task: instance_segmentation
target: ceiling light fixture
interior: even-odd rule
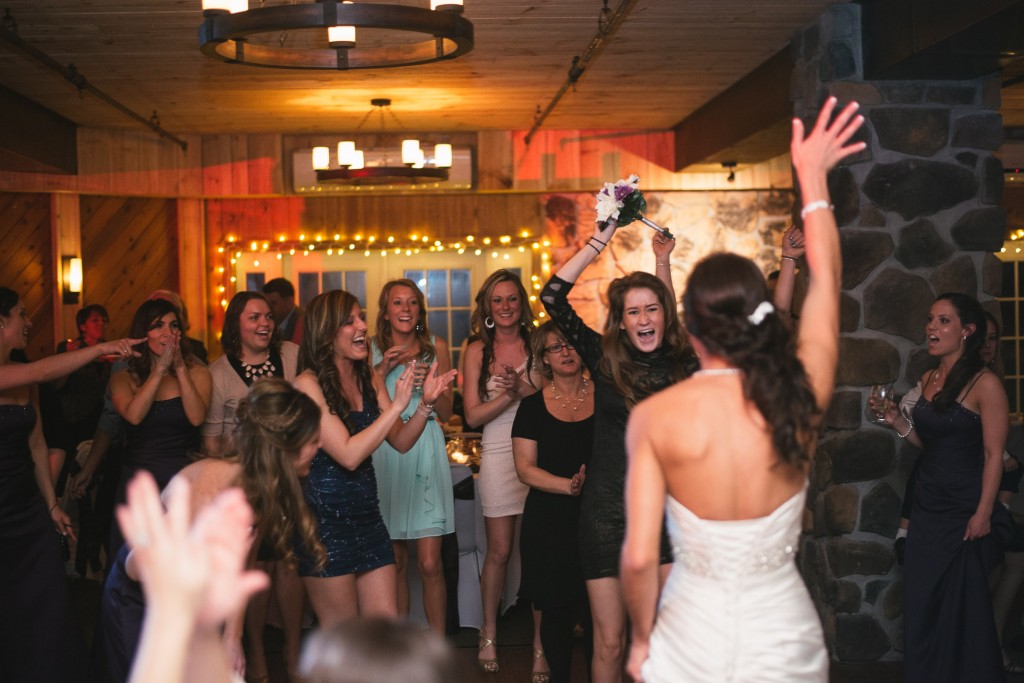
[[[313,147],[312,165],[316,173],[317,183],[330,183],[356,185],[405,185],[429,182],[441,182],[449,180],[449,169],[452,164],[452,144],[440,143],[434,145],[432,158],[427,158],[417,139],[403,139],[401,147],[401,166],[391,164],[390,159],[391,150],[369,150],[369,155],[356,148],[354,141],[344,140],[339,142],[337,148],[337,167],[331,168],[330,147]],[[381,130],[385,127],[385,111],[400,125],[396,116],[390,109],[391,100],[387,98],[376,98],[371,100],[371,108],[357,127],[357,131],[374,112],[379,113]],[[372,162],[367,156],[373,157]]]
[[[462,16],[462,0],[431,0],[431,8],[385,3],[357,3],[335,0],[324,0],[248,8],[248,0],[202,0],[204,19],[198,33],[200,49],[204,54],[227,62],[274,68],[322,70],[342,70],[401,67],[453,59],[471,51],[474,46],[474,25]],[[357,47],[361,30],[377,31],[382,38],[372,47]],[[417,42],[394,42],[395,32],[421,34],[428,39]]]

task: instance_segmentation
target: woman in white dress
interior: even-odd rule
[[[468,424],[483,428],[481,465],[477,482],[485,525],[487,548],[481,575],[483,619],[479,640],[478,665],[486,673],[496,673],[499,668],[496,649],[498,608],[505,586],[506,571],[512,556],[516,520],[523,512],[529,488],[518,479],[512,453],[511,430],[520,399],[535,392],[538,383],[529,381],[530,341],[535,324],[525,288],[519,277],[512,271],[500,269],[488,276],[477,293],[471,321],[475,339],[468,344],[463,360],[464,374],[463,390],[465,414]],[[535,662],[535,683],[546,683],[547,667],[543,656],[539,632],[539,614],[535,614],[534,642]]]
[[[794,119],[791,155],[800,185],[810,282],[795,337],[769,301],[765,279],[753,262],[732,254],[713,254],[694,267],[683,299],[686,325],[703,367],[694,376],[640,403],[631,415],[627,433],[629,461],[626,491],[627,526],[620,577],[634,630],[627,671],[638,681],[827,681],[828,660],[819,619],[793,560],[801,527],[807,478],[821,416],[831,398],[838,352],[841,263],[838,232],[828,199],[826,173],[833,165],[866,145],[849,141],[864,120],[852,102],[830,123],[837,101],[829,97],[806,140],[802,123]],[[666,510],[676,563],[658,601],[659,532]]]

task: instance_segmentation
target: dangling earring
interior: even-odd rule
[[[3,329],[5,325],[4,321],[2,320],[0,320],[0,329]]]
[[[484,325],[489,329],[493,329],[495,327],[495,323],[493,319],[489,316],[487,316],[484,321]]]
[[[415,327],[415,329],[418,333],[419,332],[423,330],[423,326],[422,324],[418,322]]]

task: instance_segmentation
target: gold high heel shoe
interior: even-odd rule
[[[477,662],[481,670],[487,673],[497,673],[499,670],[499,665],[496,657],[487,659],[481,658],[478,656]],[[483,651],[489,647],[494,647],[496,652],[496,644],[495,639],[487,638],[480,633],[478,645],[478,653]]]
[[[532,683],[550,683],[550,672],[542,672],[532,671]],[[534,659],[534,666],[539,659],[543,658],[545,654],[543,650],[533,649]]]

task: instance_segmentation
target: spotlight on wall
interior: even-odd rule
[[[721,166],[729,171],[727,178],[727,182],[735,182],[736,177],[735,173],[735,169],[737,166],[737,162],[732,161],[721,162]]]
[[[61,256],[63,291],[63,304],[78,304],[82,288],[83,279],[82,258],[71,256]]]

